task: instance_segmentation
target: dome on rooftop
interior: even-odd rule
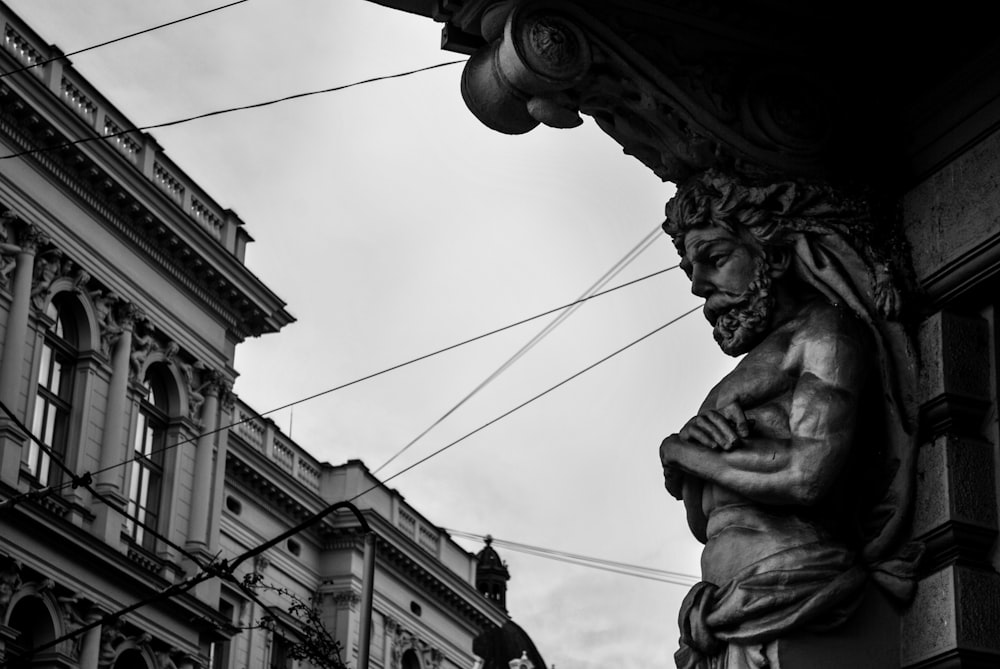
[[[525,657],[531,661],[529,665],[534,669],[546,669],[545,663],[530,637],[515,621],[510,620],[502,626],[490,629],[476,637],[473,642],[473,653],[484,661],[481,669],[510,669],[512,661]]]

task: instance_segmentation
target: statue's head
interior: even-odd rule
[[[752,191],[721,175],[709,173],[695,181],[685,184],[667,204],[664,230],[670,235],[681,258],[680,266],[691,279],[693,293],[706,300],[704,314],[713,327],[714,337],[724,352],[735,356],[749,351],[763,339],[773,326],[775,299],[772,288],[775,281],[783,280],[789,268],[791,253],[790,243],[752,195]]]

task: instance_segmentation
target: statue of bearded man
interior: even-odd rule
[[[871,242],[871,217],[862,205],[820,186],[792,182],[757,186],[711,171],[683,185],[667,206],[664,230],[671,235],[694,294],[705,299],[704,313],[723,352],[742,357],[735,369],[714,387],[693,418],[662,442],[660,453],[667,491],[684,502],[690,530],[704,545],[701,582],[690,591],[680,612],[681,646],[675,658],[682,669],[723,669],[779,667],[777,641],[799,632],[837,627],[854,613],[871,578],[901,601],[910,597],[919,545],[899,546],[905,531],[913,457],[910,382],[913,370],[904,328],[891,320],[900,304],[885,263]]]

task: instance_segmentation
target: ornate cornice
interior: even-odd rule
[[[475,606],[462,596],[450,585],[441,580],[410,557],[409,551],[380,536],[377,541],[377,558],[404,577],[406,581],[426,591],[452,611],[470,622],[478,629],[486,629],[495,623]],[[482,598],[480,594],[470,587],[471,596]],[[484,598],[483,599],[484,606],[490,606]]]
[[[737,48],[695,25],[670,25],[670,41],[657,43],[657,33],[627,23],[622,15],[590,13],[571,3],[546,0],[495,3],[482,11],[480,30],[488,45],[475,53],[466,64],[461,89],[469,109],[486,125],[504,133],[524,133],[541,124],[564,129],[581,124],[580,113],[592,116],[602,129],[664,180],[678,182],[712,167],[749,175],[792,174],[820,176],[827,171],[830,148],[836,137],[837,99],[829,92],[830,80],[818,63],[799,62],[794,69],[778,58],[787,55],[751,42]]]
[[[225,269],[215,266],[216,259],[211,259],[173,232],[142,202],[137,199],[96,162],[76,147],[67,144],[56,150],[31,153],[21,157],[43,167],[121,236],[130,242],[171,278],[221,318],[229,329],[242,338],[276,331],[293,320],[279,304],[266,306],[224,275]],[[0,130],[20,148],[29,151],[40,145],[56,145],[69,140],[38,115],[8,86],[0,83]],[[163,199],[162,195],[151,190],[152,197]],[[235,259],[225,263],[237,264]]]

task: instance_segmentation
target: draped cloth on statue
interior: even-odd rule
[[[865,566],[852,551],[819,543],[813,543],[784,550],[747,566],[722,588],[706,582],[695,585],[685,598],[679,616],[681,647],[674,656],[678,669],[761,669],[772,665],[773,641],[792,632],[825,630],[834,628],[845,622],[858,606],[869,576],[873,577],[885,591],[897,599],[907,598],[922,547],[910,544],[897,558],[875,565]]]

